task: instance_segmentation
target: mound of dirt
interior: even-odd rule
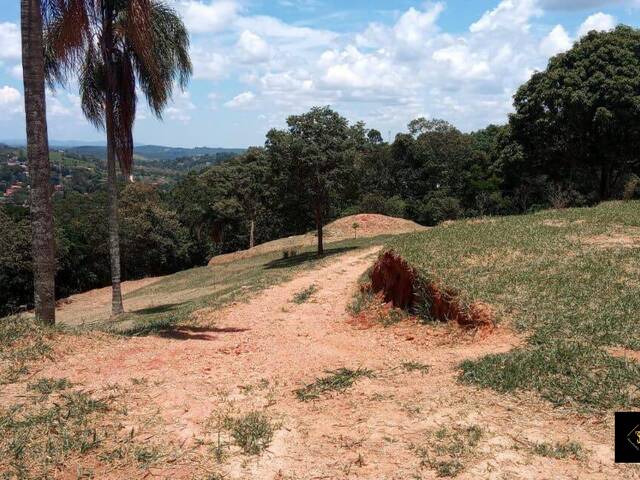
[[[336,242],[356,237],[373,237],[381,235],[409,233],[423,230],[427,228],[409,220],[377,214],[359,214],[341,218],[326,225],[323,230],[325,243]],[[316,231],[301,235],[293,236],[264,243],[251,249],[221,255],[214,257],[210,260],[209,265],[218,265],[275,251],[295,250],[316,244],[317,240]],[[355,224],[359,225],[354,229]]]
[[[385,302],[391,303],[395,307],[405,309],[415,306],[418,302],[422,303],[421,308],[427,310],[430,317],[437,320],[447,322],[454,322],[464,328],[490,331],[494,326],[495,313],[491,306],[482,302],[475,302],[467,306],[453,289],[444,288],[431,281],[423,279],[415,269],[393,251],[387,251],[381,255],[375,264],[371,273],[371,288],[373,292],[383,294]]]

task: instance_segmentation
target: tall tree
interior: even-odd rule
[[[118,208],[117,161],[125,177],[130,176],[133,159],[133,127],[137,104],[136,83],[140,86],[152,111],[160,118],[162,111],[171,97],[175,81],[184,88],[192,72],[192,68],[188,53],[189,37],[183,22],[172,9],[161,2],[153,0],[55,0],[57,6],[48,30],[48,46],[51,52],[50,77],[61,82],[69,72],[78,73],[83,113],[97,127],[106,130],[107,150],[109,242],[112,282],[112,317],[124,312],[120,285],[121,277]]]
[[[545,71],[537,73],[519,89],[514,99],[515,114],[511,115],[510,122],[514,138],[522,145],[529,168],[534,173],[544,173],[557,182],[573,178],[577,171],[589,168],[596,170],[599,178],[599,198],[605,200],[611,197],[613,187],[621,176],[640,165],[640,107],[640,30],[625,26],[618,26],[615,30],[608,32],[590,32],[565,53],[552,57]]]
[[[21,0],[21,24],[23,76],[25,103],[27,150],[31,190],[30,195],[34,281],[35,312],[37,319],[50,324],[55,324],[55,252],[53,230],[53,214],[51,197],[49,152],[46,114],[44,49],[43,44],[43,21],[40,0]]]
[[[281,166],[280,170],[288,171],[293,179],[306,190],[316,226],[318,242],[318,255],[324,254],[323,229],[325,219],[332,205],[332,201],[345,184],[349,176],[349,169],[353,167],[353,158],[356,153],[359,139],[355,137],[356,131],[349,127],[347,120],[329,107],[315,107],[305,114],[290,116],[287,121],[288,131],[273,130],[268,133],[266,147],[273,162]]]

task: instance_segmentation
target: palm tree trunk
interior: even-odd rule
[[[121,289],[121,265],[119,237],[118,199],[116,161],[114,135],[114,114],[113,93],[115,89],[114,73],[112,67],[111,54],[113,46],[113,34],[110,11],[104,15],[103,34],[102,38],[104,43],[102,50],[106,72],[107,84],[105,95],[105,122],[107,141],[107,178],[108,200],[108,220],[110,260],[112,287],[112,318],[124,313]]]
[[[55,324],[55,249],[53,231],[53,213],[51,195],[46,108],[41,6],[40,0],[21,0],[21,23],[23,76],[25,104],[27,148],[30,182],[30,202],[32,233],[32,246],[34,278],[34,298],[36,318],[48,324]]]

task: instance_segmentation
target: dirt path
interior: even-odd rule
[[[136,466],[116,470],[97,464],[94,478],[147,478],[312,479],[360,478],[365,479],[400,479],[435,478],[438,473],[425,452],[436,444],[429,432],[479,427],[482,433],[479,443],[459,456],[464,468],[457,478],[633,478],[639,471],[614,467],[612,459],[612,418],[600,419],[569,414],[529,396],[513,397],[460,385],[456,381],[456,365],[464,359],[509,350],[520,341],[504,328],[481,340],[464,337],[446,327],[424,327],[407,322],[391,327],[359,328],[350,323],[346,310],[358,278],[373,261],[376,248],[347,254],[279,286],[272,287],[246,303],[232,305],[207,317],[204,328],[180,331],[171,338],[151,337],[106,340],[101,344],[78,349],[41,372],[40,376],[65,376],[91,390],[120,389],[122,402],[126,402],[127,419],[122,428],[123,436],[134,427],[134,438],[157,444],[174,458],[143,471]],[[225,414],[239,415],[256,409],[265,411],[279,426],[266,453],[251,458],[234,451],[217,464],[213,452],[217,436],[214,419]],[[343,367],[372,369],[376,377],[360,379],[351,389],[305,403],[297,399],[293,390],[311,382],[328,370]],[[577,441],[588,451],[584,459],[556,459],[533,454],[532,442],[560,442]],[[308,302],[298,305],[290,302],[296,293],[314,284],[318,290]],[[429,373],[403,370],[400,364],[410,361],[430,365]],[[206,476],[215,470],[224,473],[224,477]],[[69,478],[76,466],[69,465]]]

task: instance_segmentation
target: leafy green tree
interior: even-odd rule
[[[120,284],[121,276],[116,159],[125,177],[130,175],[133,158],[133,124],[135,119],[137,98],[135,85],[139,85],[152,111],[159,117],[170,98],[176,80],[183,88],[189,79],[192,69],[188,53],[189,38],[185,27],[178,15],[164,3],[153,0],[79,0],[60,3],[59,8],[53,9],[48,28],[49,76],[51,80],[64,81],[67,74],[78,73],[83,113],[96,127],[105,129],[107,140],[107,170],[109,201],[109,236],[113,298],[111,315],[116,316],[124,312]]]
[[[509,118],[515,140],[523,147],[527,165],[527,175],[544,174],[554,183],[570,182],[583,184],[594,176],[590,170],[596,171],[599,178],[597,189],[601,200],[611,198],[612,188],[625,173],[637,168],[640,160],[640,109],[637,102],[640,97],[640,30],[625,26],[620,26],[609,32],[591,32],[575,44],[572,49],[551,59],[545,71],[536,73],[518,91],[514,98],[515,113]],[[580,177],[588,169],[588,176]]]
[[[362,129],[351,130],[347,120],[328,107],[315,107],[305,114],[290,116],[287,121],[288,131],[271,130],[267,135],[266,149],[272,163],[276,165],[276,170],[287,179],[286,184],[295,188],[289,192],[299,193],[298,202],[309,205],[314,218],[318,240],[318,255],[324,254],[323,235],[323,228],[325,220],[336,198],[343,194],[345,186],[353,175],[353,164],[358,151],[357,147],[361,142]]]

